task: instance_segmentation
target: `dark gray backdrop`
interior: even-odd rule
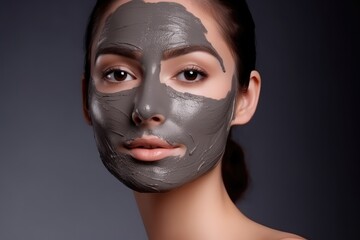
[[[329,240],[355,238],[359,222],[357,218],[359,214],[359,177],[357,177],[359,164],[359,119],[356,115],[359,111],[359,5],[357,0],[337,1],[323,1],[251,0],[250,5],[257,25],[258,43],[258,68],[262,74],[263,86],[258,111],[250,124],[235,131],[235,138],[244,146],[252,179],[249,191],[239,206],[248,216],[268,226],[297,233],[311,239],[324,239]],[[2,1],[0,7],[0,180],[0,240],[24,239],[33,240],[94,239],[145,239],[145,233],[131,192],[110,175],[99,160],[91,130],[82,119],[81,110],[80,80],[82,72],[82,39],[87,18],[94,1],[74,1],[34,0]]]

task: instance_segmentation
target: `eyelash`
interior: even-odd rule
[[[208,77],[208,75],[205,71],[200,68],[196,66],[192,65],[193,66],[187,66],[177,73],[174,77],[177,80],[187,83],[199,82],[202,81]],[[137,79],[133,74],[128,72],[128,71],[123,69],[119,67],[113,67],[107,69],[102,72],[102,79],[105,81],[112,83],[116,83],[128,81]],[[195,79],[189,80],[187,79],[179,79],[179,75],[184,74],[186,73],[184,72],[190,72],[190,71],[194,73],[192,74],[196,74],[196,75]],[[126,78],[122,80],[116,80],[114,75],[111,80],[108,76],[113,74],[117,72],[121,72],[126,74]],[[133,79],[126,79],[130,76]],[[199,76],[200,75],[201,79],[197,79]],[[186,76],[183,76],[183,78],[186,78]]]
[[[188,66],[184,68],[176,74],[174,78],[178,80],[186,83],[199,82],[205,80],[208,76],[208,75],[205,71],[198,67],[194,65],[190,66]],[[197,74],[201,76],[201,79],[189,80],[183,79],[185,80],[178,79],[178,78],[180,74],[184,74],[185,72],[189,72],[192,71]],[[195,77],[198,78],[198,77],[199,76]]]
[[[105,81],[112,83],[116,83],[133,80],[137,79],[132,73],[128,73],[130,72],[119,67],[112,67],[107,69],[102,72],[102,79]],[[114,79],[109,79],[108,76],[117,72],[122,72],[126,74],[126,79],[123,80],[116,80],[114,75],[112,78]],[[127,79],[129,76],[133,79]]]

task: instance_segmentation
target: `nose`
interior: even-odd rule
[[[143,126],[151,128],[161,125],[165,120],[165,118],[162,114],[144,114],[144,111],[140,111],[137,109],[135,109],[132,114],[132,119],[134,123],[138,126]],[[150,111],[150,109],[145,110],[146,113],[152,112]],[[149,108],[149,106],[146,107]]]
[[[160,65],[157,63],[161,61],[158,60],[156,56],[155,59],[143,59],[144,63],[147,67],[145,69],[143,77],[143,81],[138,90],[135,98],[135,102],[134,108],[132,114],[132,119],[134,123],[138,126],[146,127],[151,128],[158,126],[162,124],[166,121],[166,117],[169,111],[169,103],[165,85],[160,83]]]

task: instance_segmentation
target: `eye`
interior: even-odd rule
[[[195,82],[200,81],[206,78],[207,76],[207,74],[199,68],[192,66],[191,68],[185,69],[178,73],[175,78],[178,80],[188,82]]]
[[[137,78],[125,70],[119,69],[108,69],[108,70],[104,72],[103,77],[106,81],[113,82],[122,82],[127,81],[134,80]]]

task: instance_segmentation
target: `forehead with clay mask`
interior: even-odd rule
[[[93,47],[93,61],[89,94],[89,108],[93,125],[95,138],[102,161],[109,171],[122,182],[134,190],[142,192],[156,192],[167,191],[185,184],[197,178],[212,169],[220,160],[224,151],[234,111],[235,99],[237,92],[237,79],[234,73],[235,65],[230,52],[213,19],[189,1],[181,4],[177,1],[171,2],[146,2],[134,0],[115,7],[114,11],[106,18]]]

